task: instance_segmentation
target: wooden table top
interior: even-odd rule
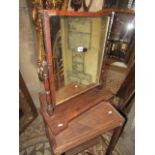
[[[46,113],[47,107],[45,96],[46,95],[40,94],[41,105],[41,109],[43,113],[45,119],[53,134],[56,135],[58,134],[66,128],[67,128],[69,122],[74,119],[80,115],[84,112],[88,110],[102,101],[107,100],[108,100],[113,96],[111,92],[107,90],[103,89],[94,88],[90,90],[73,98],[68,100],[61,104],[56,106],[54,112],[52,116],[50,116]],[[57,125],[61,123],[63,123],[63,126],[60,126],[58,129]]]
[[[58,135],[54,135],[52,132],[51,127],[49,128],[48,129],[51,142],[52,144],[54,138],[55,144],[52,145],[54,153],[56,154],[60,154],[79,145],[88,141],[104,133],[122,125],[124,123],[124,119],[111,104],[105,101],[102,101],[102,102],[98,104],[92,108],[82,114],[76,118],[69,122],[68,126],[65,130],[61,131]],[[45,115],[43,115],[43,116],[45,120]],[[42,114],[44,113],[42,110]]]

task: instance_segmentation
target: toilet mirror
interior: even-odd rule
[[[49,76],[53,76],[54,93],[55,99],[55,104],[58,105],[80,94],[100,85],[100,78],[104,55],[105,50],[105,46],[108,32],[110,17],[109,15],[102,15],[99,13],[81,13],[71,12],[67,13],[60,11],[54,11],[46,11],[46,16],[45,13],[43,23],[45,34],[45,42],[46,48],[46,52],[52,56],[52,62],[53,74]]]

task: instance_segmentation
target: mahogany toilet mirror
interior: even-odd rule
[[[104,61],[106,52],[106,46],[110,25],[112,10],[108,10],[96,13],[82,12],[75,12],[48,10],[44,10],[42,20],[43,24],[44,40],[46,59],[44,62],[44,83],[46,98],[46,103],[42,104],[42,108],[46,109],[51,121],[50,120],[50,125],[55,126],[53,133],[57,134],[65,128],[67,127],[67,123],[73,119],[97,104],[104,100],[111,99],[112,95],[109,91],[105,90],[102,86],[102,81]]]

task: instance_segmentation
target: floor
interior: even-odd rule
[[[22,74],[29,91],[36,107],[39,108],[38,92],[43,90],[43,86],[38,79],[37,74],[37,63],[36,65],[37,60],[36,37],[35,31],[29,15],[30,10],[27,4],[26,0],[20,0],[19,8],[20,14],[20,50],[20,70]],[[45,132],[44,124],[40,115],[29,125],[29,126],[20,136],[19,143],[20,141],[20,155],[51,155],[51,153],[48,139],[47,138]],[[114,152],[113,151],[113,155],[134,155],[134,107],[133,105],[130,111],[127,116],[129,120],[121,137]],[[108,77],[106,83],[106,87],[112,91],[115,94],[121,83],[126,75],[122,72],[118,72],[117,68],[116,67],[112,67],[107,73]],[[109,133],[108,135],[104,135],[104,143],[101,145],[99,145],[89,148],[89,151],[95,153],[93,154],[99,155],[104,154],[106,145],[110,137]],[[80,155],[84,155],[84,152],[80,153],[78,154]],[[133,102],[134,105],[134,99],[132,102]],[[115,82],[113,82],[114,80],[115,78]]]

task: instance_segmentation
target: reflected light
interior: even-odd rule
[[[130,30],[134,28],[134,27],[133,23],[129,23],[127,26],[127,29]]]

